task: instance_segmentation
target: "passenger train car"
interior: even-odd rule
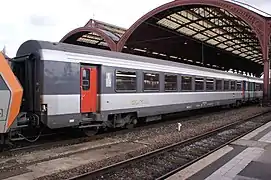
[[[242,104],[243,102],[262,100],[263,79],[250,77],[207,68],[145,57],[67,44],[31,40],[25,42],[19,47],[16,57],[12,59],[11,68],[2,60],[0,68],[1,72],[0,85],[0,132],[2,139],[6,139],[6,134],[16,134],[27,128],[37,129],[44,126],[53,129],[70,127],[84,129],[96,129],[104,127],[128,127],[138,122],[138,120],[151,121],[161,119],[161,115],[171,113],[215,106]]]

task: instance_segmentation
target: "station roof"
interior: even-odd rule
[[[176,0],[159,7],[155,9],[143,16],[128,29],[123,28],[96,20],[91,20],[83,27],[73,31],[66,35],[61,41],[69,43],[111,50],[116,50],[128,53],[174,61],[228,71],[231,70],[238,73],[251,73],[256,76],[261,76],[263,69],[263,59],[262,48],[256,33],[252,30],[251,26],[239,17],[225,9],[209,2],[217,2],[227,4],[233,4],[228,2],[219,0]],[[261,18],[268,18],[254,12],[250,12]],[[191,3],[192,1],[197,3]]]
[[[129,38],[125,42],[123,51],[129,53],[151,56],[159,56],[164,59],[214,68],[224,70],[233,70],[246,72],[250,72],[257,76],[261,74],[263,69],[262,52],[260,43],[256,34],[249,25],[239,18],[226,10],[216,7],[204,5],[190,5],[186,6],[177,6],[158,13],[144,21],[134,30]]]

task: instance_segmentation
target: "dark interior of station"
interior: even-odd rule
[[[166,10],[156,14],[140,24],[133,32],[124,45],[122,52],[127,53],[151,57],[172,61],[228,71],[260,77],[263,73],[263,57],[260,44],[256,34],[248,24],[238,17],[223,9],[211,6],[195,5],[181,6]],[[110,48],[104,38],[93,32],[82,31],[75,34],[63,40],[63,42],[68,43],[110,50]],[[116,43],[120,40],[126,29],[115,26],[92,20],[91,26],[93,26],[105,33]]]

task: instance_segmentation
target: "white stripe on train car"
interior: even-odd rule
[[[224,79],[232,79],[240,81],[244,80],[254,82],[262,82],[262,80],[258,80],[254,78],[248,79],[248,77],[223,72],[219,73],[210,72],[203,70],[195,70],[192,68],[178,67],[167,65],[161,65],[153,63],[141,62],[137,61],[127,60],[116,58],[112,58],[100,56],[91,55],[67,52],[54,50],[42,49],[40,53],[41,53],[41,59],[47,61],[55,61],[68,62],[79,63],[81,62],[95,64],[100,64],[104,65],[124,68],[128,68],[144,70],[148,70],[162,72],[174,73],[194,75],[199,76],[214,77]]]

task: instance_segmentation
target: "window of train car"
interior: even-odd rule
[[[260,91],[263,91],[263,85],[264,84],[260,83]]]
[[[249,82],[249,91],[255,91],[255,83],[253,82]]]
[[[236,89],[236,81],[230,81],[230,89],[231,91],[235,91]]]
[[[84,69],[82,75],[82,89],[85,90],[85,91],[90,89],[90,69]]]
[[[136,91],[136,78],[137,80],[136,72],[122,71],[116,71],[116,91],[134,91],[132,92]]]
[[[242,82],[237,82],[236,86],[236,90],[239,91],[243,90],[242,89]]]
[[[204,78],[198,77],[196,77],[195,80],[195,89],[196,91],[200,91],[204,90]]]
[[[144,73],[144,91],[159,91],[160,87],[159,89],[160,86],[159,79],[159,74],[155,73]]]
[[[256,83],[255,91],[256,90],[257,91],[261,91],[261,87],[259,83]]]
[[[214,89],[214,79],[208,78],[206,80],[206,90],[209,91],[213,91]]]
[[[165,75],[165,82],[164,80],[165,86],[164,84],[165,91],[177,91],[177,86],[178,88],[177,81],[177,75]]]
[[[224,80],[224,90],[227,91],[229,90],[229,81],[228,80]]]
[[[216,80],[216,91],[222,91],[222,80]]]
[[[181,79],[181,90],[184,91],[192,91],[192,77],[186,76],[182,76]]]

